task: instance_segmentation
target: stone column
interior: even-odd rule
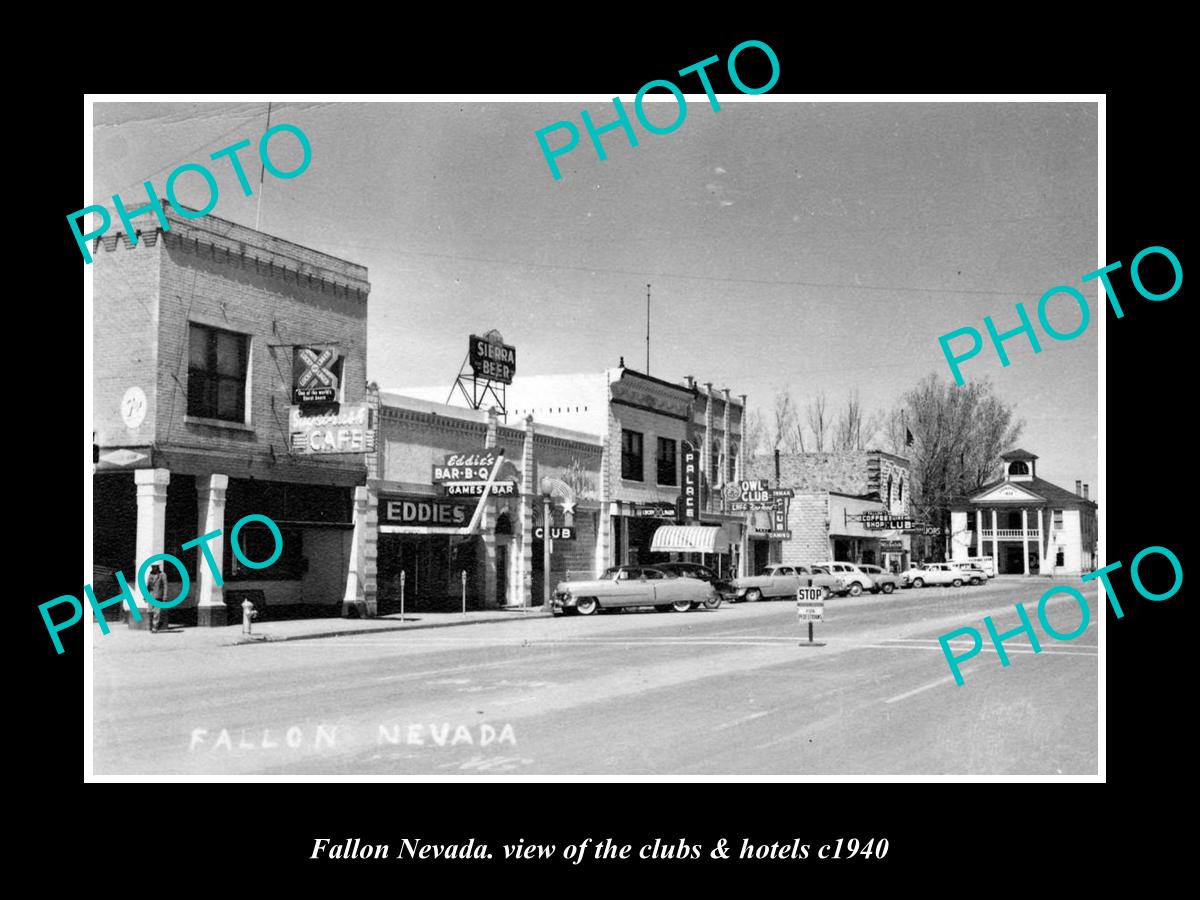
[[[729,458],[731,422],[731,394],[728,388],[722,389],[724,405],[722,425],[723,429],[722,439],[721,482],[730,480],[730,476],[727,470]],[[722,508],[724,508],[724,501],[722,496]]]
[[[532,503],[535,497],[534,476],[534,420],[532,415],[527,415],[524,421],[524,436],[521,467],[522,480],[519,507],[519,526],[517,530],[517,552],[511,553],[513,570],[510,585],[509,605],[515,607],[532,605],[532,572],[533,526]]]
[[[1037,510],[1038,538],[1039,575],[1045,575],[1045,559],[1046,537],[1043,521],[1043,511],[1040,506]]]
[[[704,441],[702,450],[701,461],[704,479],[709,482],[708,502],[704,504],[704,509],[711,511],[714,505],[715,495],[715,484],[710,481],[712,468],[711,452],[713,419],[712,400],[712,383],[705,383],[704,388],[705,403],[704,428]]]
[[[977,507],[976,512],[977,556],[983,556],[983,529],[982,510]]]
[[[994,571],[996,575],[1000,574],[998,566],[998,528],[997,524],[998,520],[996,508],[992,508],[992,515],[993,545],[992,551]]]
[[[347,580],[342,605],[342,617],[350,617],[351,609],[355,610],[361,619],[375,614],[368,610],[365,597],[365,542],[369,504],[369,495],[365,485],[354,488],[354,498],[353,529]]]
[[[598,529],[594,567],[594,575],[598,576],[611,565],[612,541],[612,523],[611,514],[614,455],[614,446],[619,446],[614,438],[615,422],[610,409],[605,439],[601,449],[599,480],[599,492],[600,498],[598,518]]]
[[[741,408],[739,426],[739,449],[736,463],[735,480],[741,481],[745,478],[744,460],[748,449],[746,445],[747,394],[740,394]]]
[[[483,573],[483,583],[484,589],[483,602],[484,608],[504,606],[506,599],[497,597],[496,546],[495,525],[496,513],[495,500],[489,499],[482,513],[480,524],[484,552]],[[486,450],[495,450],[498,445],[498,413],[494,406],[487,409],[487,429],[484,446]]]
[[[143,562],[150,557],[164,552],[167,491],[171,473],[166,469],[139,469],[134,471],[137,497],[137,526],[135,546],[135,566],[140,567]],[[127,620],[128,627],[135,629],[148,629],[150,604],[136,585],[137,567],[126,576],[131,585],[141,620],[136,622],[130,614]]]
[[[1027,577],[1030,573],[1028,559],[1028,521],[1027,508],[1022,507],[1022,537],[1024,573]]]
[[[215,575],[205,558],[201,546],[197,546],[195,564],[197,575],[197,626],[223,626],[227,624],[227,611],[223,594],[223,564],[224,548],[228,539],[224,521],[228,476],[223,474],[213,474],[206,480],[202,477],[197,477],[198,521],[198,536],[220,530],[221,536],[205,543],[216,570]]]

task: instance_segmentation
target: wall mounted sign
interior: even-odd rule
[[[339,398],[344,358],[332,347],[319,347],[297,346],[293,348],[293,404],[325,404],[337,402]]]
[[[371,422],[370,408],[365,404],[342,404],[338,412],[313,415],[306,415],[303,407],[295,406],[289,407],[289,432],[292,452],[306,454],[355,453],[373,452],[375,448],[376,430],[369,427]]]
[[[134,385],[126,391],[120,403],[120,411],[122,420],[127,427],[133,429],[139,427],[145,419],[148,407],[146,395],[140,387]]]
[[[475,512],[475,504],[433,497],[410,495],[381,495],[379,501],[379,516],[381,523],[410,526],[415,525],[437,528],[457,529],[467,526]]]
[[[555,541],[559,540],[572,541],[576,540],[576,531],[574,526],[551,526],[550,531],[551,540]],[[545,530],[544,526],[535,526],[533,532],[534,540],[539,541],[544,540],[545,534]]]
[[[682,458],[683,468],[683,505],[682,516],[685,521],[698,521],[700,517],[700,502],[701,492],[700,469],[700,451],[685,440],[683,444]]]
[[[626,514],[635,517],[675,518],[676,511],[673,504],[656,502],[648,503],[640,503],[633,502],[626,504]]]

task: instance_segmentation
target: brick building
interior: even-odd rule
[[[351,566],[355,486],[365,484],[363,429],[354,432],[356,442],[339,447],[337,432],[313,433],[311,442],[297,444],[291,415],[294,353],[300,347],[327,347],[340,370],[333,410],[349,408],[364,401],[368,282],[366,268],[212,216],[186,220],[164,203],[169,231],[149,216],[135,247],[127,234],[111,233],[94,241],[94,559],[98,569],[118,569],[132,579],[139,563],[154,554],[168,552],[184,560],[192,580],[188,598],[177,608],[206,626],[226,623],[226,601],[250,590],[258,603],[336,610],[343,599]],[[230,527],[246,514],[268,515],[281,528],[284,549],[275,564],[257,571],[243,566],[228,547]],[[274,545],[267,528],[256,523],[243,528],[238,538],[249,560],[268,558]],[[180,545],[219,527],[223,540],[209,543],[225,582],[218,586],[197,548],[181,552]]]
[[[406,609],[460,608],[465,571],[467,608],[517,607],[542,604],[544,596],[544,530],[548,508],[551,529],[573,528],[575,538],[551,540],[550,588],[569,577],[592,577],[602,508],[599,491],[603,443],[600,437],[537,422],[528,414],[517,427],[500,423],[495,410],[475,410],[369,389],[369,402],[378,406],[380,428],[376,453],[368,457],[370,510],[366,558],[367,605],[384,614],[400,611],[401,574],[404,579]],[[478,505],[477,484],[434,479],[449,458],[492,465],[502,449],[497,490],[485,503],[474,534],[465,533]]]
[[[1097,504],[1088,498],[1088,485],[1076,482],[1074,493],[1038,477],[1036,471],[1037,455],[1018,449],[1002,455],[1004,475],[967,498],[963,498],[951,505],[951,546],[954,561],[990,556],[998,574],[1037,574],[1078,575],[1094,570],[1097,565]]]
[[[749,535],[754,572],[771,562],[809,565],[826,559],[878,565],[888,568],[908,568],[911,556],[911,535],[900,528],[870,528],[863,515],[909,517],[909,468],[907,459],[878,450],[757,455],[746,465],[746,477],[766,480],[795,494],[788,500],[785,516],[790,537],[776,540],[767,536],[769,524],[752,522]]]
[[[516,377],[507,389],[508,415],[520,419],[533,415],[535,421],[600,437],[603,451],[599,489],[602,510],[592,569],[596,575],[612,565],[664,562],[684,558],[707,561],[719,568],[738,571],[744,543],[744,515],[731,513],[719,488],[739,477],[744,433],[745,398],[688,377],[682,382],[671,382],[625,367],[623,359],[618,367],[595,372]],[[685,445],[699,449],[703,480],[700,519],[692,527],[703,532],[681,532],[676,526],[684,483],[683,460]],[[401,394],[430,399],[445,396],[445,388],[405,388]]]

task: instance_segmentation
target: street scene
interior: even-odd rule
[[[1097,586],[1082,577],[1103,565],[1097,328],[1087,329],[1097,229],[1097,112],[1095,102],[778,102],[728,89],[732,100],[668,138],[644,124],[686,102],[682,95],[637,96],[640,143],[620,101],[590,107],[601,128],[574,102],[400,103],[381,100],[94,102],[90,114],[95,202],[68,218],[89,277],[91,469],[84,488],[88,586],[40,607],[50,642],[68,628],[90,629],[91,749],[95,776],[264,776],[1031,776],[1096,777],[1101,760]],[[582,129],[592,138],[569,153],[554,142]]]
[[[1042,652],[1034,654],[1026,635],[1005,642],[1011,665],[1003,669],[995,652],[985,651],[964,666],[965,685],[954,685],[936,637],[989,613],[1001,632],[1019,625],[1012,603],[1032,600],[1048,587],[1043,580],[1016,578],[977,587],[919,589],[831,600],[811,647],[792,602],[761,602],[680,613],[637,611],[558,619],[516,614],[475,624],[358,634],[251,644],[205,641],[191,631],[150,646],[127,632],[97,643],[95,728],[97,774],[149,770],[172,774],[381,774],[714,775],[747,772],[766,774],[1085,774],[1096,771],[1097,634],[1094,585],[1086,589],[1093,625],[1079,638],[1064,644],[1041,636]],[[124,689],[123,674],[137,667],[138,691]],[[1054,613],[1075,624],[1079,612]]]

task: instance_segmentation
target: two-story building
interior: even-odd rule
[[[953,560],[961,561],[971,557],[991,557],[997,574],[1036,574],[1074,576],[1094,570],[1097,565],[1097,503],[1088,498],[1088,486],[1077,481],[1075,493],[1040,478],[1036,471],[1038,456],[1021,449],[1001,454],[1005,472],[1002,478],[983,487],[969,497],[960,499],[951,506],[951,543]]]
[[[170,228],[147,216],[135,247],[129,235],[116,231],[94,241],[94,562],[98,570],[122,570],[132,585],[140,563],[164,551],[184,560],[191,579],[189,595],[179,609],[206,626],[226,623],[226,598],[247,590],[268,607],[286,605],[336,611],[344,597],[353,549],[354,491],[366,478],[364,457],[373,424],[365,419],[367,301],[370,289],[365,267],[211,216],[185,218],[164,204]],[[230,528],[247,514],[265,515],[278,524],[283,540],[280,558],[262,570],[244,566],[229,548]],[[255,521],[239,530],[240,550],[252,561],[268,559],[276,545],[266,526]],[[183,552],[180,545],[219,528],[222,538],[208,544],[224,583],[216,581],[198,546]],[[301,414],[296,392],[320,401]],[[181,583],[169,564],[170,596],[177,594]],[[134,587],[138,606],[148,606]]]
[[[903,520],[911,518],[909,500],[909,463],[903,457],[877,450],[756,455],[747,466],[747,477],[767,481],[776,488],[791,491],[793,496],[779,500],[786,529],[774,528],[769,516],[759,524],[753,519],[749,534],[752,571],[760,571],[766,564],[777,562],[804,565],[830,560],[879,565],[887,569],[907,569],[911,558],[911,531]]]
[[[603,445],[602,437],[544,424],[525,414],[517,425],[501,424],[495,409],[475,410],[376,390],[368,387],[368,400],[378,409],[379,433],[375,453],[368,457],[369,506],[365,580],[368,614],[392,614],[401,610],[402,591],[406,610],[457,609],[464,601],[468,609],[538,606],[545,599],[545,559],[549,555],[549,587],[569,578],[592,577],[602,519],[601,480]],[[497,474],[484,502],[481,498],[487,477],[494,470]],[[550,525],[548,546],[545,525]]]

